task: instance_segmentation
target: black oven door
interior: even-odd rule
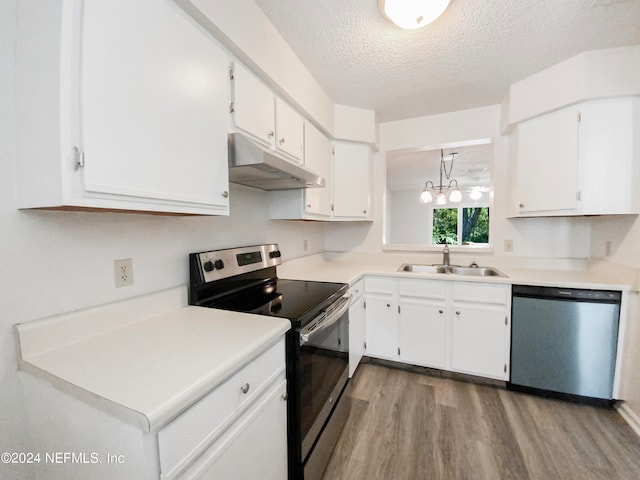
[[[348,379],[348,350],[349,340],[348,333],[349,327],[348,316],[349,296],[344,296],[317,318],[298,331],[299,345],[299,359],[300,373],[299,377],[300,407],[301,457],[304,465],[304,479],[308,480],[321,476],[327,461],[344,424],[344,406],[348,400],[339,401]],[[340,413],[335,412],[337,403],[341,403]]]

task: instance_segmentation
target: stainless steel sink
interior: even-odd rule
[[[457,265],[450,265],[434,264],[430,265],[420,264],[403,264],[399,267],[398,271],[421,273],[452,274],[467,276],[481,276],[479,277],[490,276],[506,277],[508,276],[497,269],[492,267],[487,267],[473,266],[465,267]]]
[[[448,273],[448,267],[443,265],[435,265],[413,264],[402,264],[398,270],[399,271],[413,272],[424,273]]]
[[[459,275],[474,276],[490,276],[507,277],[504,273],[492,267],[451,267],[450,272],[451,273]]]

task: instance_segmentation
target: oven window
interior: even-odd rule
[[[300,353],[301,436],[305,439],[330,397],[333,390],[348,367],[348,313],[331,326],[320,332],[314,333],[308,342],[301,346]]]

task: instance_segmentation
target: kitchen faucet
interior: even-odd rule
[[[443,250],[443,265],[448,266],[450,265],[449,250],[448,244],[447,246],[446,244]]]

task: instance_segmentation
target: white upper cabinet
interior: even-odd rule
[[[331,202],[332,180],[331,176],[332,158],[332,148],[330,140],[314,126],[310,122],[305,122],[305,140],[304,144],[305,158],[305,166],[325,179],[325,188],[308,188],[304,190],[304,210],[305,214],[319,215],[326,218],[330,216],[331,212]]]
[[[44,27],[45,18],[32,7],[24,7],[20,28],[27,32],[40,29],[37,42],[18,47],[18,77],[46,76],[42,79],[27,82],[18,95],[21,117],[18,123],[18,141],[23,155],[17,172],[20,207],[109,209],[192,214],[228,214],[227,131],[227,57],[223,50],[172,2],[152,0],[128,1],[68,0],[62,3],[62,21],[59,30]],[[59,84],[53,81],[52,65],[59,69]],[[46,89],[30,97],[28,87]],[[58,142],[50,143],[52,130],[58,133]],[[54,97],[41,102],[44,94]]]
[[[537,117],[519,124],[515,133],[516,174],[513,199],[516,216],[588,215],[601,214],[624,214],[640,212],[639,195],[633,189],[640,178],[640,151],[638,147],[640,124],[636,118],[640,111],[638,98],[620,98],[586,102]]]
[[[576,108],[572,107],[538,117],[518,125],[517,136],[517,171],[516,196],[518,213],[526,213],[546,211],[564,211],[576,208],[577,198],[578,164],[578,113]]]
[[[270,89],[241,64],[235,62],[233,69],[232,93],[233,97],[232,117],[235,128],[244,132],[260,143],[271,148],[275,148],[275,118],[274,114],[275,102],[275,96]]]
[[[368,220],[372,218],[370,209],[371,183],[371,159],[370,146],[366,144],[343,142],[335,141],[334,146],[333,171],[333,217],[338,220]]]
[[[277,136],[276,143],[276,148],[284,154],[289,156],[298,163],[303,163],[304,159],[304,153],[303,149],[304,143],[304,120],[300,115],[281,99],[277,97],[276,102],[276,132]]]
[[[233,124],[236,129],[245,133],[262,145],[275,150],[288,160],[301,165],[304,161],[304,119],[288,104],[276,96],[263,82],[240,63],[235,62],[233,69],[232,96],[233,100],[232,113]]]

